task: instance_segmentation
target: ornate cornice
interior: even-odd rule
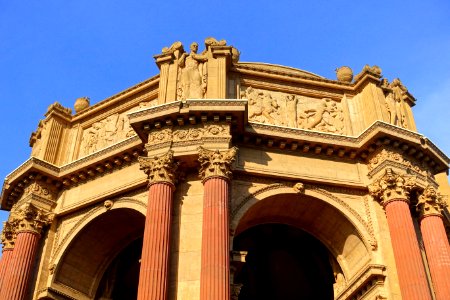
[[[442,211],[447,205],[445,201],[443,200],[442,195],[439,194],[433,186],[429,185],[424,190],[418,198],[418,202],[416,208],[420,215],[420,218],[422,218],[433,215],[442,217]]]
[[[202,147],[198,148],[200,166],[199,175],[203,182],[210,178],[215,177],[219,177],[224,178],[228,180],[231,179],[232,172],[231,171],[231,163],[235,160],[237,152],[237,148],[236,147],[223,151],[206,149]]]
[[[174,186],[176,182],[176,171],[178,167],[178,163],[174,161],[173,152],[171,149],[166,154],[158,156],[150,157],[139,157],[138,160],[140,165],[140,169],[144,171],[147,175],[149,180],[149,184],[160,183],[168,183]]]
[[[384,206],[385,206],[390,202],[396,200],[400,200],[405,201],[409,203],[409,194],[412,189],[416,186],[415,178],[408,176],[403,176],[396,173],[390,168],[387,168],[384,175],[375,182],[368,186],[370,194]]]
[[[35,206],[30,203],[26,203],[18,207],[15,205],[11,211],[9,222],[16,229],[17,233],[24,232],[31,232],[37,234],[41,233],[43,227],[51,223],[54,218],[54,214],[45,211]]]
[[[9,222],[4,222],[3,225],[3,230],[1,236],[1,242],[3,246],[3,251],[9,249],[13,249],[14,247],[17,234],[16,228]]]

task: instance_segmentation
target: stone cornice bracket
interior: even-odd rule
[[[40,235],[43,227],[47,226],[52,222],[54,218],[54,214],[47,212],[43,209],[39,208],[28,202],[20,206],[15,205],[11,211],[11,215],[9,221],[12,225],[16,228],[17,234],[21,232],[31,232]]]
[[[416,186],[415,177],[407,176],[400,175],[394,172],[391,168],[387,168],[384,175],[375,182],[369,185],[369,193],[378,201],[385,207],[389,202],[396,200],[400,200],[405,201],[409,203],[409,194],[412,189]]]
[[[206,149],[202,147],[198,148],[200,166],[199,175],[203,182],[210,178],[214,177],[218,177],[230,180],[232,175],[231,166],[236,157],[237,151],[238,149],[235,147],[223,151]]]
[[[442,210],[448,205],[443,201],[442,197],[436,190],[433,186],[429,185],[424,190],[418,198],[418,203],[416,204],[416,208],[419,213],[421,218],[432,215],[442,217]]]
[[[13,249],[14,247],[17,234],[15,226],[9,222],[3,222],[3,230],[1,234],[1,242],[3,246],[3,251],[9,249]]]
[[[178,162],[174,162],[174,153],[171,149],[167,153],[159,156],[149,157],[138,157],[141,171],[142,170],[148,175],[149,185],[156,183],[167,183],[175,186],[176,182],[176,172],[178,168]]]

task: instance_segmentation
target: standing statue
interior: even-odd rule
[[[206,91],[207,81],[207,65],[206,63],[208,59],[205,53],[197,54],[198,48],[198,44],[195,42],[193,42],[190,47],[190,52],[188,55],[186,52],[182,54],[178,61],[178,63],[181,69],[181,77],[179,83],[179,93],[178,97],[182,100],[190,98],[194,98],[203,99],[205,95]]]

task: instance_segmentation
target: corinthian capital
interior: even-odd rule
[[[3,230],[1,236],[1,242],[3,246],[3,250],[10,249],[14,248],[14,246],[17,234],[16,229],[10,222],[4,222]]]
[[[173,156],[173,151],[169,150],[166,154],[158,156],[152,157],[140,157],[138,158],[140,166],[140,169],[144,171],[147,175],[149,180],[149,184],[161,182],[171,183],[169,184],[175,185],[176,181],[176,171],[178,167],[178,163],[175,162]]]
[[[200,167],[199,174],[202,180],[204,181],[209,178],[214,177],[221,177],[226,179],[230,179],[232,174],[231,169],[231,165],[235,158],[237,151],[236,147],[224,151],[214,150],[209,150],[202,147],[198,147]]]
[[[416,208],[420,215],[420,217],[430,216],[431,215],[435,215],[442,216],[441,212],[443,208],[447,206],[447,205],[443,200],[441,195],[437,192],[435,188],[429,185],[418,198],[418,202]]]
[[[369,186],[369,191],[372,196],[379,201],[384,205],[388,203],[393,200],[401,200],[409,202],[409,194],[412,188],[414,188],[416,184],[415,182],[415,178],[400,175],[394,172],[391,168],[387,168],[384,175],[380,179]]]
[[[17,233],[24,232],[33,232],[39,234],[41,233],[43,227],[49,224],[53,221],[54,214],[46,212],[42,209],[36,207],[30,203],[26,203],[18,207],[13,207],[9,221],[11,224],[16,229]]]

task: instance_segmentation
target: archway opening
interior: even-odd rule
[[[293,226],[277,223],[256,225],[242,232],[234,238],[233,247],[235,251],[241,251],[246,254],[244,263],[237,267],[234,276],[234,284],[240,286],[239,300],[288,300],[313,299],[330,300],[334,299],[333,285],[335,280],[332,264],[332,258],[326,247],[318,240],[308,233]]]
[[[137,295],[139,280],[140,263],[139,263],[141,255],[143,239],[139,237],[138,239],[129,244],[125,249],[121,251],[117,257],[112,261],[104,274],[99,286],[95,299],[137,299]]]
[[[131,293],[137,292],[137,285],[132,291],[126,286],[134,286],[138,280],[139,270],[139,260],[142,249],[142,240],[145,222],[145,216],[136,210],[125,208],[118,208],[105,212],[85,225],[71,242],[65,251],[57,267],[54,282],[65,286],[82,293],[88,297],[98,299],[108,299],[105,294],[123,293],[118,287],[120,285]],[[126,297],[115,297],[112,299],[134,299]],[[124,274],[129,274],[130,278],[122,278]]]

